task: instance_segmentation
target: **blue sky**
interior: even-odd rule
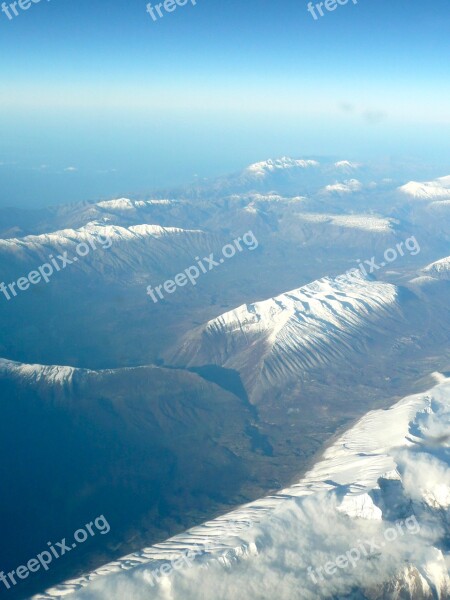
[[[274,1],[262,0],[229,1],[197,0],[154,22],[146,12],[146,1],[42,0],[11,20],[0,14],[0,205],[37,205],[137,192],[234,170],[250,162],[284,154],[301,156],[325,154],[353,158],[413,155],[443,166],[450,158],[449,69],[449,0],[427,3],[418,1],[362,0],[342,6],[315,21],[307,11],[305,0]]]

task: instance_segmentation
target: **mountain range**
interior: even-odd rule
[[[273,598],[281,578],[288,578],[287,595],[302,582],[303,598],[449,598],[448,563],[448,416],[450,357],[450,229],[449,176],[415,182],[409,165],[404,171],[351,161],[285,157],[252,164],[238,173],[141,198],[122,198],[33,210],[0,210],[0,279],[7,287],[61,254],[77,261],[15,295],[0,294],[1,479],[7,492],[3,497],[0,525],[8,552],[0,567],[9,570],[37,555],[49,540],[61,539],[98,514],[107,514],[112,530],[9,591],[9,597],[122,599],[143,597],[187,599],[198,589],[197,598],[235,600],[241,585],[248,597]],[[306,559],[315,570],[351,545],[354,537],[381,533],[380,526],[413,516],[422,519],[424,535],[411,543],[415,554],[398,544],[362,573],[350,571],[319,589],[306,579]],[[202,553],[194,567],[147,588],[149,569],[211,531],[218,549]],[[155,303],[147,293],[196,265],[199,272],[194,285],[188,282]],[[246,530],[229,542],[228,520]],[[242,248],[224,261],[218,258],[239,239]],[[213,255],[217,267],[201,270],[198,263]],[[250,234],[257,243],[251,251],[242,242]],[[339,531],[339,540],[326,535],[327,527]]]

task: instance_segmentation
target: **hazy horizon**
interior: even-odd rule
[[[34,4],[11,20],[0,11],[0,39],[2,83],[0,90],[0,206],[30,207],[141,193],[235,171],[253,162],[285,155],[298,157],[332,155],[355,160],[410,157],[436,165],[436,177],[450,155],[450,121],[445,99],[449,92],[446,78],[447,32],[442,13],[448,5],[441,0],[430,7],[416,0],[403,7],[386,2],[351,2],[315,21],[302,0],[290,0],[275,9],[267,1],[190,3],[154,23],[140,0],[103,6],[82,0],[75,4],[58,2]]]

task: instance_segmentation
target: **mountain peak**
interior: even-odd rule
[[[398,290],[394,285],[369,280],[357,271],[353,277],[326,277],[278,296],[250,304],[244,304],[210,321],[189,333],[180,347],[174,354],[176,362],[193,366],[200,366],[209,362],[239,371],[250,395],[257,395],[265,389],[278,386],[293,378],[297,379],[307,371],[343,359],[350,353],[361,348],[366,337],[383,327],[380,323],[397,317]]]
[[[305,169],[311,167],[317,167],[321,164],[314,160],[295,159],[286,156],[276,159],[268,159],[268,160],[255,163],[247,167],[245,171],[258,177],[263,177],[269,173],[273,173],[277,171],[292,169]]]

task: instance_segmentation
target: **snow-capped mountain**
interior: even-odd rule
[[[301,190],[313,193],[328,184],[337,183],[345,179],[361,177],[367,183],[370,179],[370,169],[358,163],[344,159],[339,161],[328,159],[302,158],[283,156],[253,163],[242,170],[231,175],[201,182],[188,189],[189,194],[203,196],[208,193],[215,196],[248,191],[274,191],[282,194],[297,193]]]
[[[339,183],[331,184],[325,186],[324,191],[325,193],[342,195],[340,194],[349,194],[359,192],[364,188],[361,182],[356,179],[350,179]]]
[[[357,169],[361,167],[361,164],[346,160],[340,160],[342,161],[338,161],[333,165],[337,168],[340,169],[344,172],[346,173],[350,173]]]
[[[240,372],[249,392],[256,393],[260,390],[284,385],[293,378],[301,378],[303,373],[309,369],[321,367],[346,358],[363,350],[368,339],[378,331],[386,330],[392,323],[400,318],[398,291],[394,285],[367,280],[359,271],[351,277],[326,278],[267,300],[241,306],[214,319],[188,334],[173,358],[176,364],[195,366],[214,363]]]
[[[444,280],[450,280],[450,257],[446,257],[435,262],[429,265],[423,269],[424,273],[434,278]]]
[[[182,200],[159,198],[134,200],[127,198],[119,198],[96,202],[83,202],[67,205],[60,205],[46,209],[36,210],[8,211],[0,210],[0,238],[21,237],[53,232],[66,229],[79,229],[90,223],[97,223],[103,225],[117,225],[123,227],[145,224],[158,224],[163,227],[192,228],[194,223],[199,223],[204,213],[192,204]]]
[[[5,377],[11,377],[16,379],[27,385],[58,386],[64,387],[65,385],[69,386],[71,384],[73,377],[77,370],[71,367],[61,366],[29,365],[7,360],[0,358],[0,376]]]
[[[251,177],[260,178],[265,178],[268,174],[272,174],[278,171],[284,171],[313,168],[316,168],[320,166],[319,162],[315,160],[300,160],[287,157],[283,157],[279,159],[271,159],[252,164],[243,171]]]
[[[268,600],[276,595],[283,599],[368,598],[418,600],[444,600],[450,596],[449,566],[450,562],[450,472],[449,468],[450,380],[436,373],[437,385],[426,392],[404,398],[390,409],[371,411],[331,445],[310,471],[296,484],[159,544],[113,562],[85,576],[67,582],[35,596],[33,600],[74,599],[118,600],[127,597],[134,599],[170,600],[233,600],[256,597]]]
[[[93,222],[76,230],[69,229],[38,235],[31,235],[20,238],[0,239],[0,262],[4,277],[13,277],[17,272],[35,269],[40,265],[50,261],[49,257],[67,252],[68,259],[77,261],[76,273],[96,273],[110,279],[134,278],[155,277],[162,273],[168,272],[176,266],[189,265],[192,257],[201,252],[210,251],[218,244],[218,237],[199,230],[184,230],[179,228],[145,224],[124,227]],[[83,245],[82,252],[76,252],[79,244]]]
[[[318,253],[331,246],[339,250],[340,255],[351,254],[364,257],[368,243],[374,251],[381,252],[396,242],[399,238],[399,220],[368,214],[338,214],[334,213],[298,210],[294,206],[289,210],[285,210],[278,220],[278,232],[280,237],[302,245],[307,248],[314,248]]]
[[[441,201],[450,200],[450,176],[446,176],[427,182],[420,182],[412,181],[400,187],[399,189],[401,193],[413,199],[431,201]]]

